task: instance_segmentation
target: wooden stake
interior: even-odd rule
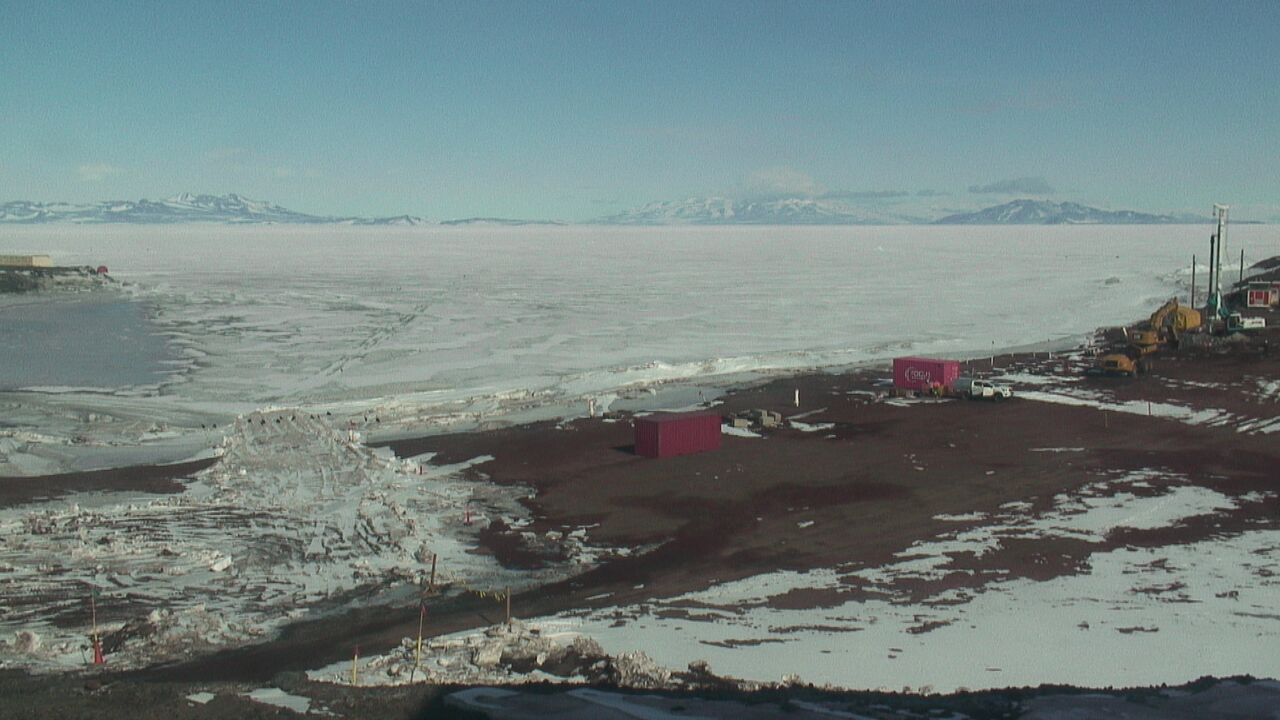
[[[506,623],[509,627],[511,623],[511,591],[510,587],[507,587],[505,600],[506,604]]]
[[[435,581],[436,575],[436,568],[438,556],[437,554],[433,553],[432,558],[432,564],[429,585],[430,590],[434,590]]]
[[[357,645],[354,650],[351,672],[351,684],[355,687],[358,683],[358,667],[359,649]]]
[[[1108,411],[1104,410],[1103,412],[1104,416],[1104,428],[1109,428],[1109,420]]]

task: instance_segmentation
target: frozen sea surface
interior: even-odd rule
[[[384,228],[265,226],[59,226],[0,228],[0,251],[40,247],[64,263],[107,263],[158,308],[156,321],[185,358],[198,366],[174,392],[190,402],[242,405],[326,403],[396,397],[422,409],[467,399],[490,398],[493,413],[512,401],[577,398],[638,384],[743,371],[841,365],[905,354],[958,355],[1052,340],[1071,341],[1098,327],[1138,319],[1189,283],[1189,257],[1204,245],[1202,226],[618,228],[614,227]],[[1266,238],[1258,227],[1233,228],[1231,253],[1262,246]]]
[[[898,355],[979,356],[1000,348],[1077,344],[1099,326],[1131,322],[1190,285],[1189,256],[1203,246],[1204,226],[840,227],[442,227],[156,226],[106,225],[0,227],[0,252],[42,251],[61,264],[108,264],[128,294],[147,304],[154,329],[168,341],[167,374],[158,386],[119,389],[120,378],[103,366],[92,393],[0,393],[0,475],[25,475],[117,465],[121,447],[173,461],[175,433],[189,436],[259,408],[305,408],[333,414],[383,438],[585,413],[590,400],[600,409],[676,407],[694,402],[672,380],[699,389],[746,374],[881,362]],[[1233,227],[1228,256],[1244,247],[1247,260],[1270,252],[1265,226]],[[105,337],[80,359],[97,364],[111,352],[154,354],[128,338]],[[152,378],[153,365],[138,361],[126,368]],[[661,385],[658,397],[641,395]]]

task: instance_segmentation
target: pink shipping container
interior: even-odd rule
[[[894,388],[922,391],[927,391],[932,385],[937,384],[950,388],[959,376],[959,362],[954,360],[934,359],[915,357],[894,358],[893,365]]]
[[[721,443],[721,419],[717,413],[687,413],[683,414],[659,414],[638,418],[634,420],[635,450],[637,455],[654,458],[663,458],[717,449]]]

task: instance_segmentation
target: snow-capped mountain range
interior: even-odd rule
[[[200,222],[215,223],[253,223],[391,225],[417,225],[426,223],[422,218],[408,215],[372,218],[315,216],[290,210],[273,203],[255,200],[234,193],[223,196],[184,193],[159,201],[106,201],[92,204],[46,203],[19,201],[0,204],[0,223],[39,223],[62,222],[85,224],[108,223],[138,223],[143,224]]]
[[[1056,203],[1042,200],[1021,199],[974,212],[949,215],[934,221],[934,224],[972,224],[976,225],[1051,224],[1185,224],[1207,222],[1209,218],[1183,215],[1156,215],[1127,210],[1104,210],[1069,202]]]
[[[937,224],[1001,225],[1018,224],[1161,224],[1210,222],[1208,216],[1151,214],[1127,210],[1105,210],[1070,202],[1021,199],[971,212],[956,213],[938,217],[943,211],[906,211],[888,207],[860,207],[833,198],[791,197],[762,200],[739,200],[723,197],[696,197],[683,200],[657,202],[591,221],[595,224],[620,225],[856,225]],[[49,203],[17,201],[0,204],[0,224],[76,223],[81,224],[118,223],[223,223],[389,225],[411,226],[429,224],[454,225],[495,225],[564,224],[556,221],[497,218],[466,218],[435,223],[410,215],[371,218],[311,215],[235,194],[221,196],[185,193],[159,201],[107,201],[90,204]]]

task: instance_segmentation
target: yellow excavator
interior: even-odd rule
[[[1134,376],[1149,371],[1152,364],[1147,356],[1157,351],[1161,346],[1168,345],[1176,347],[1182,334],[1199,328],[1203,324],[1200,312],[1190,307],[1180,305],[1175,296],[1165,303],[1153,313],[1146,324],[1135,331],[1129,338],[1129,344],[1123,352],[1107,354],[1099,357],[1094,369],[1095,374]]]
[[[1131,342],[1145,354],[1153,352],[1162,345],[1168,344],[1176,347],[1181,334],[1199,328],[1203,322],[1200,312],[1190,307],[1180,305],[1176,297],[1165,303],[1151,315],[1146,327],[1140,327],[1135,333]]]

